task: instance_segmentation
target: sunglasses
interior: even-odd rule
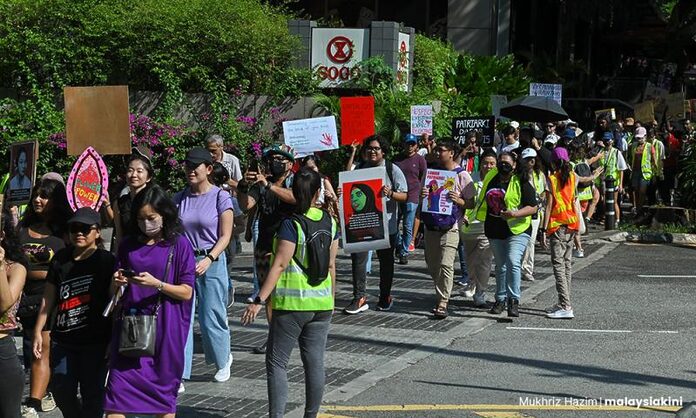
[[[69,230],[71,234],[78,235],[76,234],[88,235],[92,230],[96,230],[97,228],[96,226],[79,223],[74,223],[70,225]]]

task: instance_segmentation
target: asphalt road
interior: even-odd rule
[[[452,344],[344,402],[326,405],[324,417],[485,417],[670,416],[669,408],[653,407],[639,410],[621,405],[638,399],[668,397],[687,403],[696,400],[696,329],[694,296],[696,289],[695,250],[664,246],[622,244],[574,276],[572,297],[576,318],[572,320],[552,320],[544,318],[542,310],[556,301],[556,290],[551,287],[522,304],[522,316],[513,322],[497,321],[493,317],[481,331],[455,340]],[[607,407],[607,399],[616,401],[616,411]],[[571,409],[579,404],[585,409]]]

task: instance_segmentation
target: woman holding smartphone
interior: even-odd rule
[[[191,245],[183,234],[176,207],[163,189],[158,186],[151,186],[137,195],[133,201],[130,230],[139,232],[125,238],[118,251],[117,269],[113,276],[113,291],[125,287],[117,312],[134,312],[147,315],[156,313],[156,330],[155,355],[136,358],[123,356],[119,353],[120,321],[116,320],[112,339],[108,381],[105,393],[104,407],[107,417],[113,418],[139,414],[173,417],[176,411],[177,394],[184,368],[184,349],[190,325],[194,279],[195,261]]]

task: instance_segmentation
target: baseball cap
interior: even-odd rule
[[[93,209],[89,207],[83,207],[78,209],[68,221],[68,224],[76,223],[80,223],[88,225],[95,225],[100,226],[100,215]]]
[[[555,145],[558,141],[559,139],[558,135],[547,135],[544,141],[545,144],[548,143]]]
[[[509,125],[516,129],[518,129],[520,125],[519,122],[515,121],[511,121]]]
[[[60,182],[65,187],[65,183],[63,177],[59,174],[55,172],[48,172],[41,177],[41,180],[52,180]]]
[[[404,142],[407,143],[417,143],[418,141],[417,137],[413,134],[409,133],[404,136]]]
[[[533,158],[537,157],[537,152],[532,148],[527,148],[522,151],[521,156],[522,159],[529,158]]]
[[[576,131],[570,128],[568,128],[563,132],[562,137],[567,138],[571,138],[571,139],[576,137]]]
[[[195,164],[199,164],[203,163],[212,164],[212,157],[209,151],[201,147],[194,147],[186,153],[185,161],[191,163]]]
[[[552,152],[552,160],[555,161],[569,161],[569,157],[568,153],[566,149],[562,147],[556,147]]]
[[[643,138],[647,136],[647,132],[646,128],[642,127],[638,127],[635,131],[635,137],[638,138]]]
[[[263,157],[268,158],[274,155],[281,155],[294,162],[295,159],[294,155],[283,147],[277,144],[268,147],[263,150]]]
[[[614,136],[612,132],[604,132],[603,135],[602,139],[605,141],[614,141]]]

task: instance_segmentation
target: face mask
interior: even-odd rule
[[[273,176],[279,176],[285,173],[286,169],[286,163],[278,161],[273,161],[271,165],[270,170]]]
[[[138,225],[140,229],[145,235],[149,237],[153,237],[157,235],[162,229],[162,218],[158,217],[157,219],[151,220],[138,220]]]
[[[513,168],[511,164],[504,162],[503,162],[499,164],[499,170],[501,173],[506,175],[512,172]]]

